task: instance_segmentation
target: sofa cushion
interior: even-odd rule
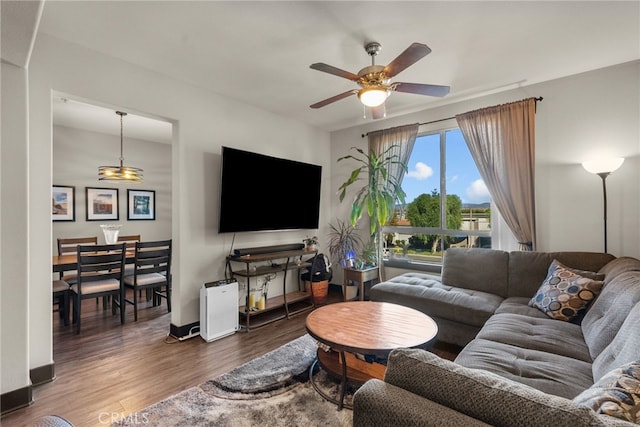
[[[550,264],[555,259],[565,265],[577,269],[596,272],[616,257],[609,254],[590,252],[538,252],[514,251],[509,253],[509,270],[508,297],[516,296],[525,297],[530,297],[535,294],[540,285],[547,275]]]
[[[607,373],[625,364],[637,360],[640,354],[640,303],[637,303],[629,313],[612,342],[603,350],[593,362],[593,377],[596,382]]]
[[[597,358],[604,348],[611,343],[630,311],[640,300],[640,273],[636,271],[625,271],[618,268],[623,265],[628,267],[630,263],[621,258],[611,262],[607,269],[605,284],[600,294],[587,311],[581,324],[585,340],[590,350],[590,354],[593,359]]]
[[[496,311],[495,314],[503,313],[520,314],[525,316],[538,318],[549,319],[549,317],[538,309],[534,307],[530,307],[528,304],[531,298],[529,297],[509,297],[504,300],[500,305]]]
[[[626,364],[606,374],[592,386],[573,399],[574,403],[589,407],[598,413],[605,414],[640,424],[640,359],[636,361]]]
[[[588,408],[579,406],[567,399],[543,393],[533,388],[485,371],[467,368],[446,360],[422,350],[410,349],[398,349],[391,352],[385,377],[385,382],[398,386],[479,420],[498,426],[514,425],[514,414],[518,415],[517,426],[555,426],[602,425],[595,413]]]
[[[629,257],[619,257],[603,266],[598,272],[604,274],[605,274],[605,284],[612,280],[617,276],[622,273],[632,271],[640,271],[640,259]]]
[[[518,314],[503,313],[492,316],[478,334],[476,338],[498,342],[528,349],[551,353],[576,359],[591,363],[592,361],[589,350],[584,341],[580,326],[566,322],[560,322],[547,317],[541,318],[534,318]]]
[[[556,354],[524,348],[500,342],[483,339],[473,339],[458,355],[454,362],[466,367],[486,370],[520,383],[525,384],[547,393],[571,399],[593,384],[592,369],[591,363]]]
[[[557,320],[570,321],[581,314],[600,292],[604,282],[579,275],[572,269],[567,267],[558,261],[554,259],[549,268],[547,276],[534,296],[529,303],[530,306],[538,308],[552,318]]]
[[[469,288],[497,295],[503,298],[507,297],[508,269],[509,253],[504,251],[478,248],[450,248],[445,251],[442,269],[442,282],[450,287]]]
[[[431,316],[443,318],[478,327],[482,326],[494,312],[503,300],[500,296],[480,291],[453,287],[432,279],[432,276],[409,272],[373,286],[370,291],[370,299],[374,301],[391,302],[416,309]]]

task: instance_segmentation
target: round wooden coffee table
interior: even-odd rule
[[[391,303],[366,301],[352,301],[331,304],[318,308],[307,316],[306,325],[307,332],[327,349],[319,348],[316,360],[310,369],[310,380],[315,389],[326,399],[336,403],[341,410],[344,405],[344,396],[347,380],[354,380],[361,383],[373,378],[382,378],[386,368],[385,363],[390,352],[396,348],[425,347],[435,338],[438,329],[435,321],[428,316],[414,309]],[[318,362],[327,371],[341,378],[340,396],[337,400],[327,395],[317,387],[313,379],[313,370]]]

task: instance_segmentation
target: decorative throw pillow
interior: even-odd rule
[[[604,284],[602,280],[597,280],[578,274],[555,259],[549,267],[547,276],[541,285],[536,294],[529,302],[529,306],[537,308],[552,318],[565,321],[570,321],[580,315],[600,292]]]
[[[604,414],[630,421],[636,423],[640,423],[640,359],[613,370],[605,375],[588,389],[584,391],[574,398],[573,402],[578,405],[589,407],[598,413]]]

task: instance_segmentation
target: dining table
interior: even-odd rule
[[[61,273],[67,271],[77,270],[77,254],[66,254],[64,255],[56,255],[52,256],[52,271],[55,273]],[[135,256],[135,251],[126,251],[125,256],[125,263],[129,264],[134,262]]]

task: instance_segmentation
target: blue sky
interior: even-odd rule
[[[446,178],[447,194],[457,194],[461,199],[463,203],[482,203],[490,201],[489,193],[477,169],[459,129],[446,131],[447,149],[446,156],[447,160],[446,171]],[[406,199],[407,203],[423,193],[429,194],[435,189],[439,192],[440,169],[439,146],[440,134],[418,137],[414,146],[413,151],[408,163],[408,172],[405,176],[402,185],[407,195]]]

